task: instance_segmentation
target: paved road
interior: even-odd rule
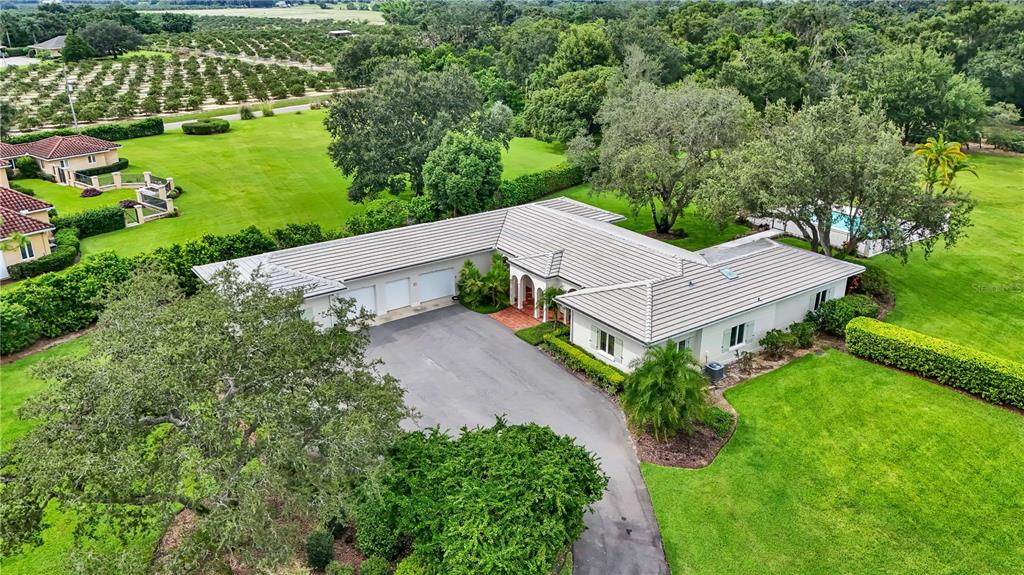
[[[385,370],[399,378],[407,392],[406,401],[420,412],[421,418],[407,426],[431,427],[437,425],[454,431],[463,426],[492,425],[496,415],[504,414],[511,424],[532,421],[549,426],[559,434],[569,434],[599,456],[603,470],[610,478],[608,492],[585,519],[588,528],[574,547],[575,574],[591,575],[660,575],[668,573],[657,523],[620,410],[600,391],[580,381],[536,349],[515,337],[509,330],[492,319],[454,305],[372,328],[369,355],[385,360]]]

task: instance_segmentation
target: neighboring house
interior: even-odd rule
[[[4,144],[0,151],[0,160],[11,160],[18,157],[28,156],[34,158],[42,171],[53,177],[57,183],[64,185],[74,185],[74,172],[85,169],[101,167],[113,164],[119,161],[118,149],[120,144],[85,135],[78,134],[67,136],[53,136],[32,142],[17,144]]]
[[[770,329],[785,328],[828,299],[844,296],[848,278],[865,270],[862,266],[773,242],[773,232],[757,234],[694,253],[613,225],[623,217],[567,198],[556,199],[273,252],[232,261],[246,277],[258,269],[273,290],[304,290],[306,313],[322,322],[329,321],[325,313],[335,298],[351,298],[368,311],[384,315],[412,312],[427,302],[452,299],[458,272],[467,259],[486,271],[495,252],[508,257],[511,302],[545,320],[548,312],[532,305],[552,286],[567,291],[555,300],[566,312],[571,341],[601,360],[624,370],[650,346],[666,344],[689,347],[701,363],[732,361],[741,351],[757,350],[757,341]],[[194,267],[195,273],[206,282],[229,262]]]
[[[14,169],[14,160],[12,159],[0,157],[0,187],[9,187],[8,169]],[[4,151],[0,150],[0,155],[1,157]]]
[[[5,187],[0,187],[0,240],[5,248],[0,259],[0,279],[10,278],[8,267],[15,264],[51,254],[54,228],[49,220],[49,211],[53,205]]]
[[[54,57],[59,57],[66,43],[66,35],[59,35],[45,41],[31,45],[29,48],[33,49],[37,55],[41,52],[49,52],[50,55]]]

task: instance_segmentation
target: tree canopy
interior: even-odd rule
[[[429,154],[423,169],[423,176],[427,194],[436,211],[453,216],[470,214],[485,210],[492,204],[500,186],[502,173],[501,148],[497,142],[485,140],[476,134],[461,132],[448,132],[438,147]]]

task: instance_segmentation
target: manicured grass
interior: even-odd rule
[[[670,240],[668,243],[687,250],[698,250],[733,239],[746,233],[750,230],[744,226],[731,223],[721,230],[716,224],[699,215],[691,208],[677,221],[674,231],[686,233],[686,237]],[[624,215],[628,218],[617,225],[638,233],[654,232],[654,219],[648,210],[641,210],[634,214],[628,202],[619,195],[611,193],[593,193],[589,185],[585,184],[551,195],[550,197],[565,196],[606,210]]]
[[[328,135],[322,124],[324,110],[233,122],[229,133],[205,136],[186,136],[177,129],[162,135],[123,141],[120,154],[132,162],[127,172],[137,173],[147,170],[161,177],[170,176],[187,192],[174,202],[182,217],[159,220],[137,227],[85,239],[81,247],[86,255],[110,248],[123,255],[131,255],[174,243],[181,243],[208,233],[220,234],[233,232],[251,225],[270,230],[291,223],[316,222],[328,228],[339,228],[349,216],[362,210],[362,205],[352,203],[347,196],[349,182],[327,157]],[[113,191],[97,198],[78,198],[79,190],[32,180],[18,180],[22,185],[36,191],[38,197],[54,204],[62,214],[112,204],[121,199],[135,197],[132,190]],[[559,151],[550,144],[519,137],[512,142],[510,151],[504,155],[514,175],[545,168],[563,161]]]
[[[277,100],[273,100],[268,102],[255,102],[230,106],[220,107],[213,109],[174,115],[161,116],[165,123],[185,121],[231,115],[239,113],[239,108],[244,105],[248,106],[256,112],[269,104],[273,109],[302,104],[321,101],[330,96],[319,95],[321,96],[304,96]]]
[[[503,179],[511,179],[526,174],[541,171],[562,163],[566,160],[561,145],[553,144],[530,138],[514,138],[510,144],[509,150],[502,150],[503,173]]]
[[[933,384],[832,350],[820,358],[812,355],[725,392],[741,416],[734,436],[708,469],[690,470],[643,466],[673,574],[847,573],[1021,573],[1024,567],[1024,417]]]

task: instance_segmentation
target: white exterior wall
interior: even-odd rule
[[[394,272],[384,273],[345,283],[347,289],[334,294],[305,299],[303,306],[304,313],[322,325],[328,326],[327,312],[332,299],[345,297],[346,291],[375,286],[376,309],[378,314],[385,313],[385,304],[384,285],[389,282],[408,278],[410,289],[410,306],[421,304],[418,282],[420,274],[443,270],[447,268],[453,268],[454,279],[457,280],[459,271],[467,259],[473,261],[482,274],[490,271],[492,252],[482,252],[477,254],[443,260]]]
[[[646,349],[644,345],[614,329],[601,323],[586,315],[578,312],[573,312],[570,330],[570,341],[581,348],[585,350],[596,358],[623,371],[630,371],[629,364],[637,359],[642,357]],[[616,345],[622,344],[621,360],[617,361],[614,357],[608,355],[597,349],[598,342],[591,342],[592,330],[595,326],[600,329],[607,332],[616,338]]]

